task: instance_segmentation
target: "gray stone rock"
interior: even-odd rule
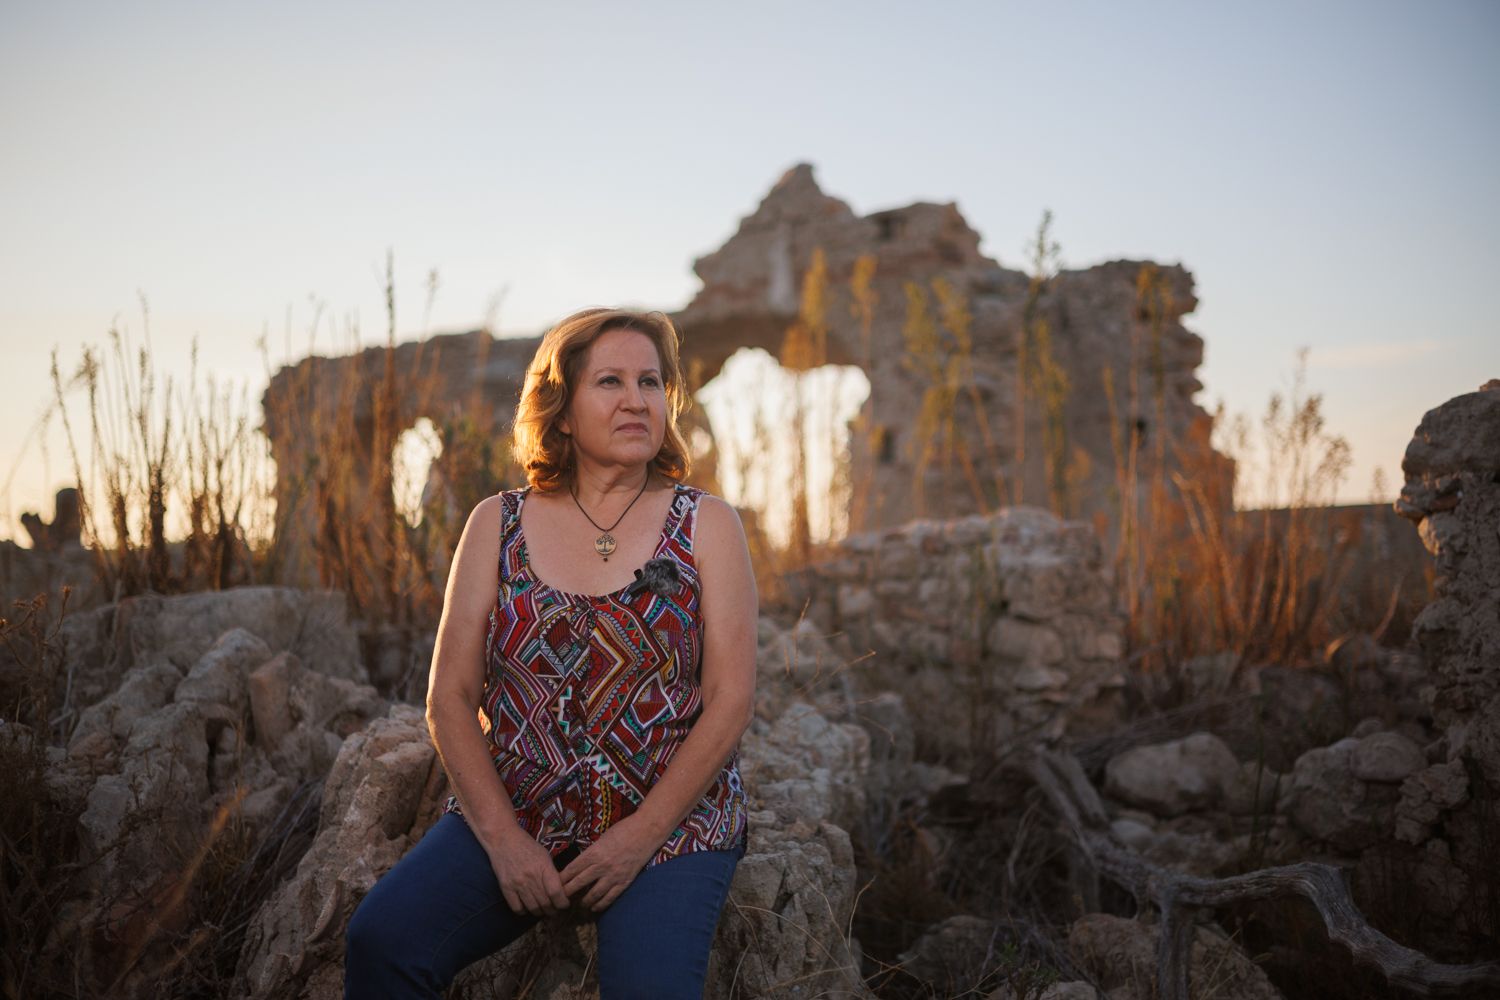
[[[271,657],[271,649],[267,644],[243,628],[234,627],[224,632],[197,660],[175,690],[173,699],[180,703],[192,702],[202,707],[205,714],[233,725],[245,721],[249,716],[248,674]]]
[[[1240,781],[1240,766],[1233,753],[1218,737],[1204,731],[1181,739],[1155,745],[1136,747],[1115,756],[1106,765],[1105,790],[1107,794],[1161,816],[1175,816],[1193,809],[1215,807],[1225,798],[1226,792]]]
[[[870,737],[858,726],[831,722],[810,705],[796,702],[771,725],[757,720],[742,738],[741,767],[752,809],[773,811],[782,825],[800,821],[814,827],[825,820],[846,826],[856,821],[864,811],[866,793],[865,782],[870,766]]]
[[[1420,747],[1402,734],[1387,731],[1371,733],[1358,741],[1351,754],[1351,768],[1354,776],[1364,781],[1379,782],[1399,782],[1426,766],[1426,759]]]
[[[182,677],[182,671],[165,659],[152,658],[130,671],[115,690],[98,702],[84,709],[69,742],[68,753],[74,760],[89,760],[96,768],[103,769],[124,745],[136,720],[160,708],[171,700]]]
[[[74,682],[77,704],[93,705],[112,692],[139,662],[164,659],[185,674],[229,630],[242,627],[276,651],[288,649],[322,673],[368,684],[368,679],[360,659],[357,639],[346,615],[344,594],[333,591],[310,591],[274,586],[254,586],[170,596],[142,595],[64,619],[59,635]]]
[[[1420,844],[1430,835],[1432,828],[1446,812],[1465,804],[1469,798],[1469,779],[1462,760],[1457,759],[1430,766],[1408,776],[1401,785],[1401,797],[1397,807],[1395,833],[1397,838],[1409,844]]]
[[[1393,785],[1361,781],[1354,773],[1354,757],[1361,740],[1346,738],[1327,747],[1310,750],[1299,757],[1293,768],[1286,807],[1291,822],[1305,835],[1344,851],[1357,852],[1375,844],[1390,834],[1397,794]]]
[[[438,794],[443,781],[421,709],[398,703],[387,714],[345,740],[326,781],[317,838],[299,863],[295,874],[261,907],[247,932],[236,975],[248,984],[250,996],[282,996],[331,1000],[341,994],[343,931],[355,907],[373,885],[420,838],[435,817]]]

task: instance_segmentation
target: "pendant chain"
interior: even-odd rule
[[[579,501],[574,485],[570,484],[570,493],[580,511],[594,528],[602,533],[594,540],[594,548],[606,563],[618,544],[611,533],[618,525],[644,492],[651,479],[649,469],[640,490],[613,524],[606,529],[594,521]]]

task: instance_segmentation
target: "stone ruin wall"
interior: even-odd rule
[[[964,295],[972,314],[973,383],[987,415],[992,447],[985,448],[971,415],[959,414],[978,477],[1019,482],[1023,501],[1047,504],[1040,407],[1027,403],[1025,458],[1018,462],[1014,414],[1018,390],[1017,339],[1030,279],[979,254],[979,237],[953,205],[921,203],[862,216],[818,188],[810,166],[802,163],[787,172],[721,248],[695,261],[704,288],[674,318],[684,336],[683,359],[697,389],[718,374],[726,360],[742,347],[760,347],[776,355],[797,316],[801,285],[816,249],[824,251],[829,274],[827,363],[859,366],[872,384],[851,447],[856,504],[851,525],[854,530],[891,527],[919,515],[955,518],[982,510],[969,480],[955,464],[930,466],[917,490],[914,475],[923,448],[913,424],[927,382],[904,363],[908,281],[928,289],[939,278]],[[1111,369],[1121,408],[1127,407],[1133,336],[1146,352],[1149,326],[1138,313],[1136,283],[1144,262],[1114,261],[1091,268],[1061,272],[1036,307],[1050,326],[1056,357],[1072,384],[1063,413],[1071,451],[1088,468],[1078,482],[1071,516],[1114,521],[1115,464],[1101,371]],[[505,441],[524,370],[539,338],[495,339],[483,330],[398,345],[394,364],[403,379],[421,370],[437,387],[428,400],[402,400],[403,427],[426,415],[438,426],[470,411],[476,395],[489,402],[491,435]],[[307,431],[334,419],[340,386],[354,385],[354,429],[362,446],[354,481],[369,482],[376,391],[385,367],[383,347],[342,358],[313,357],[277,372],[264,394],[265,426],[279,470],[308,469],[321,448]],[[1196,306],[1191,275],[1178,265],[1158,268],[1167,294],[1160,334],[1161,407],[1143,382],[1141,407],[1119,414],[1142,429],[1146,449],[1163,433],[1214,481],[1214,490],[1227,499],[1231,465],[1206,444],[1209,416],[1190,399],[1201,386],[1194,374],[1203,357],[1203,341],[1179,321]],[[849,283],[857,259],[873,255],[875,306],[869,339],[850,311]],[[306,539],[317,529],[308,504],[292,517]],[[277,487],[279,509],[291,509],[291,478],[283,473]],[[1179,466],[1169,452],[1167,471]]]
[[[705,286],[677,318],[708,379],[734,351],[749,345],[778,354],[788,327],[798,319],[801,284],[817,249],[824,252],[827,269],[827,363],[858,366],[872,386],[858,419],[852,453],[856,500],[851,525],[854,530],[898,525],[915,516],[954,517],[994,508],[996,473],[1027,503],[1048,504],[1041,407],[1035,398],[1025,403],[1024,458],[1019,454],[1016,413],[1020,388],[1018,344],[1031,279],[980,254],[980,238],[953,204],[920,203],[858,217],[846,203],[819,190],[810,165],[799,164],[784,175],[724,246],[694,263]],[[1071,384],[1062,412],[1070,460],[1084,467],[1066,516],[1114,521],[1115,460],[1102,371],[1110,370],[1122,425],[1136,424],[1147,450],[1164,434],[1226,499],[1232,467],[1207,445],[1209,417],[1190,397],[1202,387],[1194,373],[1203,360],[1203,340],[1182,326],[1181,317],[1196,307],[1192,278],[1184,268],[1121,260],[1079,270],[1062,270],[1036,304],[1036,318],[1049,326],[1055,358]],[[987,497],[982,504],[960,462],[930,462],[920,482],[915,476],[926,445],[915,424],[930,378],[911,368],[905,338],[909,282],[923,288],[934,316],[938,308],[932,284],[940,279],[960,294],[972,318],[972,381],[989,429],[981,432],[966,387],[956,409],[959,428]],[[1154,268],[1160,279],[1159,407],[1149,374],[1152,331],[1137,302],[1137,283],[1143,267]],[[858,260],[867,254],[875,259],[873,319],[867,340],[849,287]],[[1138,353],[1139,406],[1130,408],[1132,349]],[[1182,467],[1168,448],[1166,473]]]
[[[1112,573],[1092,528],[1079,521],[1062,521],[1042,508],[1017,505],[996,513],[942,521],[918,520],[900,528],[859,534],[844,540],[834,559],[811,566],[795,579],[792,598],[819,633],[837,636],[847,658],[843,669],[856,699],[887,690],[901,691],[919,724],[921,756],[965,767],[975,764],[976,752],[1036,740],[1074,739],[1111,728],[1121,718],[1125,621],[1116,606]]]

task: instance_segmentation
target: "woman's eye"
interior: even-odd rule
[[[601,378],[599,384],[610,384],[618,381],[617,377],[612,375],[608,375]]]
[[[643,384],[654,388],[659,385],[659,380],[654,376],[646,376],[641,380]]]

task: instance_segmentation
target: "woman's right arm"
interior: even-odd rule
[[[496,771],[477,714],[483,693],[485,675],[484,640],[490,611],[497,597],[501,496],[492,496],[478,503],[468,519],[451,566],[429,676],[426,718],[431,737],[466,820],[489,856],[508,904],[515,912],[546,913],[569,905],[550,854],[519,825],[509,794]]]

